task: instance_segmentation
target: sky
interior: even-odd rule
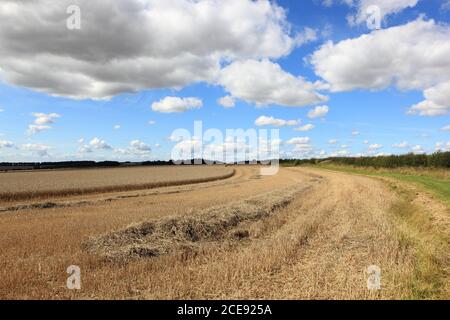
[[[201,144],[205,150],[221,153],[225,150],[253,152],[263,158],[262,142],[279,150],[281,158],[300,158],[425,153],[450,150],[450,0],[282,0],[276,1],[220,0],[105,0],[17,1],[3,0],[0,4],[0,162],[84,160],[107,160],[136,161],[174,158],[174,150],[182,146],[190,149]],[[244,139],[227,139],[227,130],[252,130],[258,134],[256,146]],[[206,141],[205,136],[194,131],[196,121],[201,121],[203,134],[209,129],[222,132],[224,140]],[[189,132],[190,136],[177,136],[176,132]],[[273,129],[278,129],[278,136],[271,134]]]

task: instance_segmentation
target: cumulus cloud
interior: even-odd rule
[[[424,93],[425,100],[419,103],[414,105],[409,109],[408,114],[418,114],[424,116],[433,116],[448,115],[450,108],[450,81],[445,82],[425,90]]]
[[[310,142],[310,138],[308,137],[295,137],[285,142],[288,144],[294,145],[307,144]]]
[[[51,126],[43,125],[39,125],[31,124],[28,126],[27,133],[27,134],[32,135],[33,135],[42,131],[46,130],[51,129]]]
[[[233,97],[238,98],[250,103],[254,103],[259,106],[274,104],[293,107],[304,106],[323,102],[328,100],[328,98],[318,93],[316,84],[307,81],[301,77],[297,77],[285,71],[277,64],[272,62],[267,59],[255,60],[236,61],[223,68],[218,81]]]
[[[332,157],[338,157],[345,156],[349,155],[349,151],[347,150],[339,150],[336,152],[334,152],[329,155]]]
[[[335,139],[330,139],[329,141],[328,139],[328,144],[337,144],[337,140]]]
[[[444,126],[442,129],[441,127],[441,131],[448,132],[446,131],[450,131],[450,125],[446,125],[448,126]]]
[[[441,10],[446,11],[450,10],[450,0],[446,0],[443,4],[442,2],[441,9]]]
[[[156,123],[156,121],[154,120],[149,120],[148,123],[150,125],[155,125]]]
[[[273,126],[278,127],[293,126],[298,125],[299,121],[297,120],[290,120],[278,119],[273,117],[263,116],[259,116],[255,121],[255,125],[258,126]]]
[[[178,113],[187,111],[191,109],[200,109],[203,105],[202,100],[194,97],[185,98],[173,97],[169,96],[157,102],[154,102],[151,107],[153,111],[164,113]]]
[[[295,144],[293,150],[294,153],[301,157],[305,157],[310,156],[314,149],[309,143],[305,143],[303,144]]]
[[[112,149],[111,146],[106,143],[105,140],[102,140],[96,137],[89,142],[89,146],[95,149],[97,149],[101,150],[101,149],[105,150]]]
[[[396,144],[391,145],[395,148],[405,148],[409,147],[409,146],[408,142],[404,141]]]
[[[295,41],[298,46],[314,41],[318,39],[317,30],[307,27],[305,27],[295,38]]]
[[[256,1],[246,0],[213,1],[209,0],[192,1],[188,0],[107,0],[101,1],[77,0],[76,4],[82,8],[82,26],[80,30],[68,31],[66,27],[66,8],[73,4],[72,0],[46,0],[26,1],[4,0],[0,3],[0,41],[2,45],[0,56],[2,62],[1,75],[6,82],[51,94],[79,98],[107,98],[120,93],[152,88],[178,88],[200,81],[212,81],[220,69],[220,63],[224,60],[245,59],[278,58],[289,54],[298,42],[287,21],[285,11],[274,2],[267,0]]]
[[[23,144],[21,147],[22,150],[32,152],[40,157],[44,157],[49,156],[48,151],[50,150],[50,146],[43,144],[34,144],[30,143],[28,144]]]
[[[407,24],[375,31],[357,38],[344,40],[337,43],[328,42],[312,54],[309,60],[314,68],[316,74],[320,76],[330,84],[330,89],[334,92],[358,89],[381,89],[394,85],[403,90],[409,90],[413,89],[424,90],[450,79],[450,26],[446,24],[438,24],[433,20],[426,20],[420,18]]]
[[[311,124],[307,124],[305,125],[294,129],[295,131],[299,131],[304,132],[312,130],[315,126]]]
[[[32,116],[36,117],[32,124],[29,125],[27,130],[27,134],[32,135],[42,131],[47,130],[52,128],[51,126],[55,121],[55,119],[60,117],[60,115],[55,113],[46,114],[44,113],[32,113]]]
[[[233,97],[229,95],[222,97],[217,100],[217,103],[222,106],[226,108],[231,108],[235,107],[235,101]]]
[[[151,150],[150,146],[139,140],[134,140],[130,142],[130,145],[132,149],[138,152],[142,152],[147,153],[151,151]]]
[[[420,145],[416,145],[414,146],[413,146],[411,150],[412,150],[413,153],[417,154],[421,154],[425,153],[425,152],[422,146]]]
[[[352,134],[352,136],[356,136],[360,135],[360,132],[358,131],[354,131],[350,134]]]
[[[0,113],[5,111],[4,110],[3,108],[0,108]]]
[[[381,149],[383,146],[380,144],[372,144],[368,147],[369,151],[375,151]]]
[[[312,119],[320,117],[324,117],[329,111],[329,107],[325,105],[323,106],[318,106],[308,112],[307,117],[308,115],[308,118]]]
[[[117,130],[121,129],[121,125],[115,125],[114,124],[113,129]]]
[[[436,145],[435,150],[438,151],[447,152],[445,151],[450,151],[450,141],[445,143],[443,142],[437,142]]]
[[[14,147],[14,143],[10,141],[4,140],[0,140],[0,148],[10,148]]]
[[[347,19],[350,25],[357,25],[365,22],[370,15],[370,10],[368,14],[369,7],[376,6],[379,10],[381,19],[384,19],[386,16],[400,12],[407,8],[415,7],[419,0],[345,0],[346,3],[352,6],[356,7],[357,13],[353,15],[349,15]]]
[[[79,153],[83,154],[87,153],[91,153],[93,152],[91,147],[88,145],[81,145],[78,150]]]

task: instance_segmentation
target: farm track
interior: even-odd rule
[[[0,298],[125,298],[148,299],[222,298],[325,299],[352,299],[407,298],[413,295],[411,284],[414,262],[414,249],[398,240],[389,209],[399,199],[382,181],[366,177],[328,171],[302,168],[281,168],[277,176],[259,176],[259,168],[237,166],[235,175],[225,180],[182,186],[161,188],[149,191],[127,192],[47,200],[60,203],[60,207],[24,208],[4,211],[0,216],[0,275],[3,282],[0,291]],[[125,243],[97,242],[95,250],[85,250],[89,239],[113,239],[129,233],[130,225],[137,226],[138,235],[150,224],[154,230],[154,223],[165,232],[151,234],[149,243],[144,238],[134,237],[131,244],[148,249],[148,244],[155,244],[160,251],[142,250],[129,251],[128,238],[124,237]],[[79,265],[82,271],[82,290],[78,292],[65,289],[67,265]],[[366,268],[374,264],[380,266],[382,273],[382,291],[368,292]],[[103,249],[116,255],[133,253],[130,259],[106,259],[101,253]],[[166,227],[172,222],[178,227],[171,229]],[[208,233],[216,228],[217,233]]]

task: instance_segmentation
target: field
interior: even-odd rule
[[[405,180],[339,168],[301,167],[281,168],[276,176],[260,176],[258,166],[204,167],[206,166],[76,170],[10,173],[0,174],[0,183],[3,197],[0,202],[0,298],[9,299],[28,298],[37,299],[370,299],[450,299],[450,215],[445,196],[431,188]],[[66,268],[72,265],[79,266],[81,271],[81,290],[68,290]],[[381,290],[368,290],[368,266],[377,265],[381,271]],[[445,189],[449,183],[448,177],[436,172]]]
[[[185,166],[182,170],[171,167],[141,167],[102,169],[56,170],[5,172],[0,172],[0,200],[18,200],[38,198],[44,198],[52,196],[67,196],[71,195],[143,189],[174,185],[203,182],[229,177],[232,173],[232,169],[218,166],[210,166],[200,169],[194,166]]]

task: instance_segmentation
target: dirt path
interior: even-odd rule
[[[0,212],[0,277],[3,281],[0,291],[1,298],[135,298],[139,299],[196,298],[272,298],[276,299],[405,298],[413,296],[415,249],[410,242],[400,238],[390,210],[399,198],[381,181],[367,177],[303,168],[282,168],[276,176],[261,177],[255,167],[236,167],[236,175],[230,179],[196,185],[165,188],[149,191],[131,192],[87,197],[91,203],[53,208]],[[121,230],[133,223],[163,219],[159,225],[166,226],[166,217],[189,217],[198,213],[216,211],[210,207],[219,207],[222,212],[247,202],[258,212],[259,204],[283,202],[261,215],[233,224],[231,231],[246,235],[238,239],[226,237],[207,239],[180,253],[132,260],[125,263],[106,260],[82,249],[87,239]],[[79,265],[82,271],[83,287],[79,293],[65,289],[67,265]],[[367,289],[367,269],[371,264],[381,268],[381,290],[371,291]],[[289,202],[282,199],[283,190],[290,191]],[[187,237],[170,237],[171,241],[178,241]],[[233,209],[243,216],[246,211],[242,209]],[[217,216],[215,222],[205,226],[217,225]],[[84,199],[74,198],[75,203]]]

